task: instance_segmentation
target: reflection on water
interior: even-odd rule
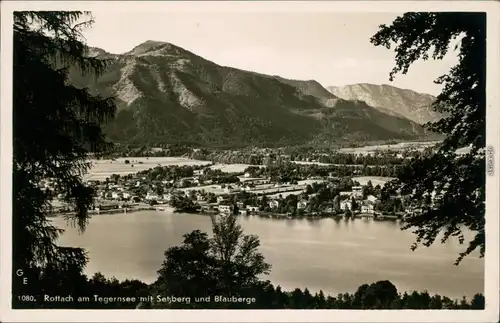
[[[429,248],[417,249],[414,253],[409,249],[415,237],[409,232],[400,230],[399,222],[388,221],[329,219],[316,220],[266,219],[255,217],[241,217],[240,221],[246,233],[259,235],[261,242],[261,251],[272,266],[272,272],[269,278],[273,283],[281,285],[284,289],[303,288],[307,287],[312,291],[322,290],[326,293],[353,292],[362,284],[386,279],[391,281],[401,290],[427,290],[431,292],[458,298],[464,295],[471,297],[476,293],[483,292],[484,261],[475,255],[466,258],[460,266],[452,266],[456,257],[465,247],[453,241],[446,244],[436,244]],[[114,276],[120,279],[136,278],[149,282],[156,280],[156,272],[160,267],[166,248],[182,243],[182,235],[196,229],[211,233],[211,219],[205,216],[172,214],[165,212],[146,211],[121,215],[102,215],[93,217],[85,233],[81,235],[74,229],[68,228],[60,240],[60,244],[85,247],[89,252],[90,260],[87,270],[89,274],[100,271],[107,276]],[[56,217],[55,222],[65,227],[64,220]]]

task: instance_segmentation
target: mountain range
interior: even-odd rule
[[[418,115],[427,116],[424,112],[430,99],[430,95],[414,93],[413,97],[405,94],[405,90],[393,88],[389,100],[384,97],[387,92],[371,85],[368,98],[355,85],[349,90],[327,89],[314,80],[303,81],[262,74],[219,65],[182,48],[166,42],[147,41],[122,54],[112,54],[98,48],[89,48],[87,55],[109,60],[110,64],[105,73],[97,78],[70,71],[70,80],[76,87],[87,87],[94,93],[115,97],[118,108],[116,119],[105,126],[105,131],[113,141],[132,144],[156,144],[179,143],[216,146],[279,146],[303,144],[328,144],[396,140],[420,140],[435,139],[436,135],[424,130]]]
[[[414,91],[406,89],[402,89],[385,84],[381,85],[362,83],[337,87],[331,86],[327,88],[331,93],[345,100],[360,100],[375,108],[385,113],[406,118],[420,124],[424,124],[428,122],[434,122],[440,119],[442,115],[431,108],[431,105],[436,101],[436,97],[428,94],[418,93]]]

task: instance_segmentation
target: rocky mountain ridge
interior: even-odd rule
[[[406,89],[402,89],[385,84],[379,85],[363,83],[338,87],[332,86],[327,88],[330,92],[340,98],[347,100],[360,100],[377,109],[382,112],[396,116],[403,117],[413,121],[419,124],[424,124],[428,122],[435,122],[444,116],[432,109],[432,104],[436,101],[436,97],[428,94],[418,93],[414,91]]]
[[[70,81],[77,86],[90,88],[94,93],[117,98],[118,111],[115,120],[106,126],[105,131],[114,141],[137,144],[182,143],[205,145],[269,146],[273,145],[320,144],[383,140],[410,140],[427,139],[431,135],[416,123],[401,116],[388,114],[361,101],[351,101],[339,98],[315,81],[288,80],[277,76],[266,75],[218,65],[182,48],[166,42],[147,41],[122,54],[112,54],[97,48],[89,48],[88,55],[109,60],[110,64],[106,72],[98,78],[84,77],[77,73],[71,73]]]

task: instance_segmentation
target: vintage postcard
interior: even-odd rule
[[[283,322],[499,322],[499,180],[498,173],[499,107],[499,3],[483,1],[442,2],[426,1],[192,1],[70,1],[66,2],[4,1],[1,6],[1,175],[1,321],[10,322],[142,322]]]

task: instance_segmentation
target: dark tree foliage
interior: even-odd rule
[[[87,89],[76,88],[67,82],[69,68],[78,70],[83,74],[98,74],[104,71],[106,63],[101,60],[85,57],[86,48],[81,31],[93,22],[89,13],[77,12],[46,12],[14,12],[13,99],[13,289],[15,295],[25,287],[33,293],[37,281],[51,273],[52,281],[60,273],[81,271],[88,259],[83,249],[57,246],[56,241],[62,230],[53,226],[47,216],[51,208],[51,194],[39,187],[39,181],[52,178],[56,184],[56,194],[64,194],[66,201],[74,208],[74,215],[68,218],[83,231],[88,219],[87,210],[93,201],[93,190],[83,184],[82,177],[90,165],[87,159],[89,152],[99,153],[109,147],[99,126],[116,112],[113,100],[91,95]],[[14,272],[21,268],[30,278],[29,285],[23,285]],[[71,286],[70,279],[64,284]]]
[[[478,248],[482,258],[485,251],[485,162],[484,151],[486,139],[485,128],[486,50],[486,14],[470,12],[423,13],[407,13],[396,19],[390,26],[382,25],[370,41],[376,46],[383,46],[389,49],[393,47],[396,54],[396,65],[390,74],[391,81],[397,73],[407,74],[411,64],[420,59],[442,59],[450,50],[450,45],[454,40],[460,42],[454,49],[458,56],[458,64],[450,69],[449,73],[438,78],[435,82],[444,86],[434,105],[435,110],[443,113],[445,117],[439,121],[426,125],[430,130],[444,134],[446,138],[439,146],[436,153],[416,158],[400,172],[396,181],[392,183],[393,189],[401,188],[403,194],[410,194],[413,201],[421,201],[420,206],[424,212],[410,217],[404,229],[412,229],[417,237],[412,249],[421,244],[429,247],[441,233],[445,233],[440,241],[445,242],[450,236],[457,236],[460,242],[464,241],[464,227],[476,233],[465,251],[461,252],[455,264],[458,265],[463,258]],[[428,198],[434,191],[440,198],[439,203],[428,203]],[[469,146],[471,151],[463,155],[456,154],[456,149]]]
[[[271,266],[265,262],[264,257],[258,250],[260,242],[257,236],[244,234],[241,225],[238,224],[235,216],[228,215],[217,219],[213,216],[212,223],[213,237],[209,238],[206,233],[197,230],[185,235],[183,245],[169,248],[165,253],[165,259],[158,273],[158,279],[153,286],[154,294],[165,296],[174,295],[178,297],[207,297],[217,295],[250,297],[258,291],[262,291],[268,284],[259,280],[259,276],[268,274]],[[193,302],[189,304],[181,303],[164,304],[160,303],[153,304],[153,308],[161,308],[165,307],[176,308],[224,308],[239,307],[245,304],[203,303],[197,303]]]

